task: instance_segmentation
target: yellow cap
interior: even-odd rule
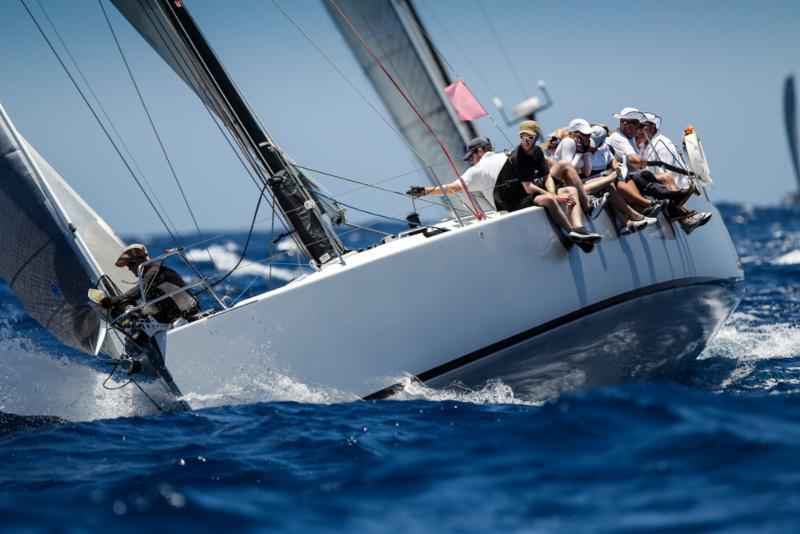
[[[540,132],[540,128],[537,122],[532,120],[527,120],[520,123],[519,128],[519,134],[525,134],[530,135],[537,138]]]

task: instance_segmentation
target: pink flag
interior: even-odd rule
[[[458,119],[464,121],[471,121],[489,115],[483,107],[467,87],[463,80],[460,79],[443,89],[446,95],[447,95],[451,103],[458,112]]]

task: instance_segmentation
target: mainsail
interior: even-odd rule
[[[258,172],[267,174],[269,179],[265,180],[299,243],[311,259],[318,264],[327,262],[345,250],[329,227],[330,222],[337,224],[343,221],[343,211],[316,195],[317,186],[289,161],[264,129],[194,21],[182,0],[111,0],[118,10],[164,60],[221,120],[238,141]]]
[[[451,81],[428,37],[412,5],[406,0],[337,0],[336,3],[355,27],[384,66],[395,78],[457,162],[460,173],[468,167],[460,158],[468,140],[478,135],[472,122],[462,122],[457,119],[443,91]],[[323,0],[337,26],[366,74],[391,114],[398,128],[430,174],[434,173],[441,183],[449,183],[455,178],[444,154],[408,105],[369,55],[342,18],[328,0]],[[433,185],[437,181],[431,176]]]
[[[0,212],[3,216],[0,220],[0,273],[31,316],[66,345],[90,353],[96,353],[103,340],[105,330],[98,316],[88,305],[87,290],[98,285],[103,273],[118,287],[125,281],[125,273],[113,264],[124,245],[107,225],[27,142],[15,129],[4,109],[0,105]],[[113,285],[104,284],[105,291],[113,291]]]
[[[796,103],[796,95],[794,81],[794,77],[790,75],[786,78],[784,86],[784,117],[788,143],[794,172],[798,185],[800,191],[800,158],[798,155],[799,146],[798,145],[797,120]]]

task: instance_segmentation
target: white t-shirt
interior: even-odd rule
[[[626,156],[638,154],[638,148],[635,143],[635,141],[628,138],[619,130],[617,130],[607,137],[606,143],[614,149],[616,155],[620,155],[625,154]]]
[[[560,142],[556,148],[553,158],[553,162],[556,163],[560,161],[567,161],[580,172],[583,168],[584,164],[583,160],[585,153],[577,153],[577,145],[574,139],[570,137],[565,137]]]
[[[642,155],[649,161],[657,160],[676,167],[685,168],[685,165],[679,154],[678,150],[672,141],[661,133],[658,133],[650,139],[650,143],[643,146]],[[676,181],[680,188],[688,187],[689,181],[687,177],[681,174],[673,173]],[[660,166],[652,166],[648,169],[655,173],[670,172]]]
[[[475,194],[480,193],[484,196],[491,206],[496,210],[493,194],[494,188],[501,169],[505,164],[508,159],[504,153],[485,152],[478,163],[472,166],[462,174],[462,178],[471,193]]]
[[[589,157],[592,167],[592,174],[597,174],[607,169],[610,163],[614,162],[614,157],[606,144],[603,144],[596,152],[590,153]]]

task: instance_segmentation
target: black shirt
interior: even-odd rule
[[[538,146],[534,146],[533,153],[529,154],[522,150],[521,146],[517,146],[512,152],[509,158],[511,163],[514,174],[520,182],[532,182],[541,187],[545,179],[549,173],[549,169],[546,162],[542,149]]]

